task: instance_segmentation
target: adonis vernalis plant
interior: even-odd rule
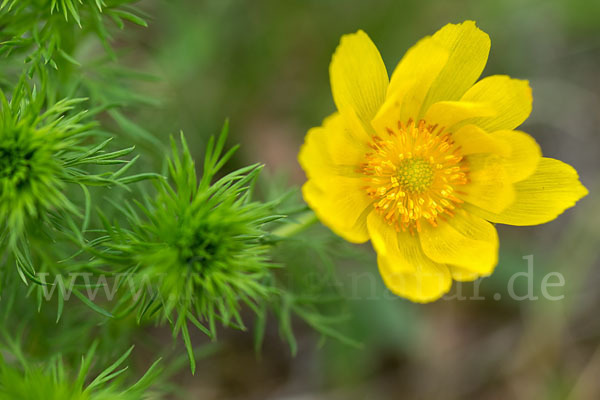
[[[201,176],[197,178],[196,167],[182,133],[181,137],[181,153],[172,139],[172,154],[168,162],[170,181],[161,180],[156,184],[157,192],[156,197],[146,197],[144,204],[138,204],[138,210],[132,207],[123,208],[123,212],[128,218],[131,229],[124,229],[106,222],[106,237],[111,239],[103,241],[104,250],[98,255],[109,262],[123,265],[139,287],[157,291],[138,301],[140,310],[139,318],[156,314],[164,320],[172,321],[174,335],[182,334],[187,346],[194,371],[193,354],[187,326],[188,322],[212,337],[216,337],[216,325],[218,321],[224,325],[245,328],[240,313],[242,304],[258,312],[258,306],[276,292],[270,279],[273,266],[268,259],[269,246],[264,242],[268,232],[263,230],[264,225],[283,217],[272,213],[274,204],[251,201],[251,189],[261,169],[259,165],[252,165],[230,173],[213,182],[214,178],[237,148],[233,148],[223,154],[228,128],[226,124],[218,139],[209,141]]]
[[[144,73],[123,68],[111,46],[112,28],[124,28],[128,22],[147,26],[133,0],[0,0],[0,73],[0,380],[0,399],[132,400],[158,398],[175,385],[163,385],[163,378],[179,371],[187,354],[193,374],[200,351],[189,328],[195,327],[214,341],[221,326],[245,330],[247,314],[252,315],[256,350],[266,338],[268,318],[276,317],[280,336],[289,343],[292,354],[297,351],[292,315],[298,317],[318,333],[357,347],[358,343],[335,329],[345,317],[334,277],[333,258],[351,255],[349,246],[326,230],[297,237],[318,219],[305,203],[287,193],[270,193],[273,183],[269,179],[263,199],[252,197],[262,165],[250,165],[228,173],[223,170],[237,148],[225,150],[228,127],[207,143],[203,161],[196,163],[183,135],[171,142],[171,153],[162,159],[165,143],[137,123],[135,106],[160,104],[127,81],[150,78]],[[587,193],[574,170],[560,161],[542,157],[534,138],[516,129],[529,115],[533,98],[527,82],[496,75],[476,82],[487,61],[490,39],[471,22],[447,26],[410,49],[390,78],[375,46],[363,31],[343,37],[331,63],[331,86],[338,111],[309,132],[299,157],[308,178],[302,194],[324,224],[350,242],[373,241],[383,279],[393,292],[417,302],[433,301],[449,290],[452,280],[470,280],[492,273],[498,258],[498,239],[493,223],[528,225],[551,221]],[[172,351],[161,340],[153,359],[163,356],[172,361],[163,374],[157,360],[134,379],[123,365],[131,353],[130,340],[140,334],[151,344],[155,337],[137,326],[147,321],[169,326],[174,339],[182,337],[186,350]],[[163,162],[163,175],[143,170]],[[115,358],[113,352],[124,355],[106,369],[97,366]],[[46,313],[44,299],[57,309],[57,317]],[[133,143],[140,144],[141,154],[131,158]],[[71,293],[82,302],[71,305]],[[107,296],[97,300],[102,288]]]
[[[126,173],[133,163],[122,158],[133,151],[134,147],[110,152],[105,151],[111,140],[103,137],[97,129],[97,123],[89,118],[88,111],[75,111],[86,99],[66,99],[50,104],[45,97],[30,88],[25,78],[14,89],[9,100],[0,90],[0,220],[4,221],[0,229],[0,255],[6,250],[13,255],[22,277],[35,280],[35,271],[31,259],[29,241],[35,237],[51,237],[61,233],[78,236],[86,229],[90,219],[91,205],[89,188],[95,186],[121,186],[142,179],[150,175],[127,176]],[[76,204],[65,194],[68,187],[76,187],[88,200],[85,205]],[[121,168],[111,167],[121,164]]]
[[[298,158],[309,179],[303,188],[304,198],[325,225],[349,241],[359,243],[370,239],[378,255],[379,270],[386,284],[394,293],[417,302],[435,301],[450,289],[452,280],[467,281],[491,274],[498,261],[498,235],[493,224],[536,225],[552,220],[588,193],[574,169],[561,161],[543,157],[536,141],[526,133],[515,129],[529,116],[532,106],[532,95],[528,82],[499,75],[490,76],[477,81],[486,63],[491,39],[471,21],[456,25],[450,23],[430,37],[424,38],[408,51],[389,79],[385,66],[376,47],[363,31],[344,36],[331,61],[330,70],[331,88],[338,111],[309,132]]]

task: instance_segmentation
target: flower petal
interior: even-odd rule
[[[409,80],[397,85],[395,90],[392,94],[389,90],[386,100],[372,121],[371,124],[375,131],[377,133],[381,135],[388,130],[394,130],[398,125],[398,121],[405,121],[406,110],[412,106],[408,103],[415,100],[411,98],[414,91],[413,89],[416,84],[415,80]]]
[[[332,58],[330,66],[330,77],[333,97],[339,112],[348,119],[358,118],[368,130],[370,122],[384,102],[389,81],[386,69],[378,50],[366,33],[360,30],[353,34],[344,35]]]
[[[463,209],[458,209],[454,216],[445,221],[440,221],[439,225],[435,227],[424,224],[422,231],[419,235],[424,253],[435,262],[455,265],[483,275],[491,274],[498,261],[498,249],[499,245],[497,232],[493,225],[479,217],[467,212]]]
[[[380,273],[388,289],[397,295],[418,303],[428,303],[439,299],[450,290],[452,283],[452,279],[447,266],[442,264],[435,263],[426,257],[419,248],[414,247],[414,251],[406,249],[402,257],[393,258],[381,256],[378,256],[377,260]],[[406,273],[401,268],[397,268],[398,263],[410,263],[415,267],[415,272],[411,273]]]
[[[473,281],[479,278],[481,275],[476,272],[460,267],[452,265],[448,265],[449,269],[451,273],[453,280],[463,282]]]
[[[532,93],[528,81],[513,79],[507,76],[500,75],[496,75],[485,78],[478,82],[465,93],[461,100],[469,102],[482,103],[494,109],[496,113],[495,116],[469,119],[468,123],[476,124],[487,131],[492,132],[498,130],[510,130],[516,128],[527,119],[531,112],[532,106]]]
[[[355,177],[357,168],[363,160],[369,149],[366,142],[359,138],[357,139],[346,126],[344,119],[338,112],[324,119],[323,126],[310,129],[301,148],[298,158],[301,165],[309,179],[315,179],[320,181],[324,179],[334,179],[339,176]]]
[[[378,254],[384,256],[391,256],[396,250],[398,246],[398,232],[391,226],[385,222],[384,217],[374,211],[367,217],[367,226],[369,231],[369,235],[373,246]],[[415,270],[409,265],[406,265],[406,271],[410,272]]]
[[[302,188],[303,198],[319,218],[321,222],[338,235],[352,243],[365,243],[369,238],[366,226],[366,217],[371,208],[371,200],[362,188],[361,180],[354,178],[339,177],[324,186],[311,179],[304,184]]]
[[[502,156],[507,157],[511,154],[511,146],[500,138],[494,137],[475,125],[466,125],[458,130],[456,133],[452,134],[452,138],[456,144],[460,146],[460,152],[462,155],[481,154],[490,153]]]
[[[489,135],[495,138],[501,140],[511,148],[504,161],[504,167],[509,177],[511,182],[517,182],[525,179],[534,173],[542,156],[540,147],[532,136],[522,131],[504,130],[494,132]]]
[[[444,100],[459,100],[464,93],[474,84],[481,74],[487,62],[490,48],[490,39],[488,35],[477,27],[474,21],[466,21],[460,24],[448,24],[433,35],[433,40],[449,52],[448,61],[433,83],[425,101],[423,112],[433,103]]]
[[[397,96],[402,96],[402,107],[400,113],[394,116],[392,123],[395,125],[399,121],[405,122],[410,118],[418,121],[421,108],[424,100],[431,86],[446,64],[448,59],[449,51],[438,44],[430,37],[426,37],[410,48],[401,60],[394,71],[391,78],[386,101],[397,101]]]
[[[428,123],[437,125],[445,128],[444,131],[455,132],[454,125],[463,121],[478,117],[488,117],[495,116],[496,112],[491,106],[481,103],[462,101],[440,101],[431,105],[425,114],[424,118]]]
[[[475,125],[470,124],[462,127],[456,133],[452,134],[452,138],[456,144],[460,145],[460,152],[464,155],[491,153],[501,156],[502,164],[509,182],[517,182],[526,178],[534,172],[541,157],[541,150],[535,139],[526,133],[520,131],[504,130],[494,132],[489,134],[482,129]]]
[[[422,303],[436,300],[449,291],[452,281],[447,265],[436,263],[426,257],[421,248],[418,238],[406,232],[397,233],[394,228],[385,223],[379,214],[372,212],[367,219],[368,228],[375,248],[378,254],[378,264],[380,273],[387,287],[394,293],[409,300]]]
[[[526,179],[515,184],[516,197],[514,203],[500,213],[494,213],[474,207],[470,209],[491,222],[520,226],[541,224],[553,220],[565,210],[575,205],[578,200],[588,194],[587,189],[580,183],[576,170],[570,166],[558,160],[542,157],[534,173]]]
[[[469,182],[465,185],[460,187],[460,192],[457,192],[457,196],[464,201],[493,212],[499,212],[507,208],[514,200],[515,196],[513,186],[506,171],[503,166],[504,161],[502,157],[495,154],[473,154],[465,157],[469,167]]]

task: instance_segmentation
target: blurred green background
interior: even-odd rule
[[[295,158],[307,130],[335,110],[329,87],[328,64],[341,35],[363,28],[378,46],[390,73],[409,46],[447,23],[473,19],[492,38],[492,49],[484,75],[503,74],[531,81],[535,103],[532,115],[522,127],[539,141],[546,156],[558,158],[576,167],[591,194],[557,220],[543,226],[518,228],[500,226],[501,256],[495,274],[478,282],[456,285],[448,297],[433,304],[417,305],[388,294],[381,283],[370,245],[352,248],[359,255],[336,259],[337,281],[348,302],[351,317],[339,329],[364,345],[358,349],[330,340],[323,342],[310,328],[295,320],[299,351],[294,358],[278,335],[277,325],[269,326],[262,354],[255,355],[251,334],[223,330],[218,351],[199,363],[195,378],[186,373],[174,378],[184,398],[203,399],[600,399],[600,304],[598,250],[600,243],[600,208],[595,194],[599,187],[600,109],[600,2],[585,0],[434,0],[373,0],[369,1],[315,0],[187,0],[171,1],[145,0],[139,6],[150,15],[150,28],[130,27],[116,38],[122,64],[155,75],[160,79],[136,84],[136,93],[157,103],[124,110],[132,119],[162,140],[183,129],[199,160],[208,136],[217,133],[226,117],[232,122],[230,142],[243,144],[233,166],[259,162],[266,164],[263,186],[285,179],[288,185],[300,186],[305,178]],[[538,300],[517,300],[509,296],[509,283],[516,272],[527,272],[527,255],[533,255],[532,293]],[[548,289],[551,296],[565,296],[556,302],[543,297],[540,284],[551,271],[563,274],[566,285]],[[515,294],[526,294],[530,285],[523,274],[513,280]],[[308,234],[327,235],[326,228],[316,227]]]

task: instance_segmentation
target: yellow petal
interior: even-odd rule
[[[358,118],[366,129],[370,128],[369,124],[385,100],[388,83],[388,77],[386,69],[378,50],[366,33],[360,30],[353,34],[344,35],[333,56],[330,66],[330,77],[333,96],[338,110],[345,118],[352,119]]]
[[[384,220],[384,217],[374,211],[367,217],[367,224],[371,241],[373,246],[378,254],[384,256],[392,256],[398,247],[398,232]],[[406,264],[406,271],[410,272],[414,270],[410,264]]]
[[[471,210],[489,221],[498,223],[521,226],[542,224],[554,219],[566,209],[574,206],[576,202],[588,193],[587,189],[580,183],[576,170],[570,166],[558,160],[542,157],[534,173],[526,179],[515,184],[516,196],[514,203],[500,213],[493,213],[475,207]]]
[[[308,178],[319,180],[328,179],[334,179],[338,176],[352,177],[357,175],[356,169],[370,150],[364,140],[355,138],[351,130],[347,128],[344,119],[338,112],[326,118],[321,127],[312,128],[306,136],[305,142],[301,148],[298,159]]]
[[[327,186],[322,186],[312,179],[305,183],[302,188],[303,197],[306,202],[315,212],[321,221],[325,225],[338,235],[352,243],[365,243],[369,238],[366,226],[366,217],[371,207],[371,200],[365,193],[360,179],[339,177],[329,182]]]
[[[466,21],[460,24],[448,24],[433,35],[433,40],[449,52],[449,57],[446,64],[435,80],[425,100],[423,112],[433,103],[444,100],[459,100],[464,93],[473,85],[482,73],[488,58],[490,47],[490,38],[486,33],[478,29],[474,21]]]
[[[322,222],[340,236],[351,242],[365,242],[368,238],[366,227],[366,216],[360,216],[371,203],[363,188],[364,184],[355,170],[369,150],[363,142],[354,138],[350,130],[346,128],[344,117],[336,113],[325,120],[323,126],[311,129],[307,135],[299,155],[299,161],[309,180],[303,187],[303,194],[306,201],[316,213]]]
[[[396,88],[394,92],[389,91],[386,100],[372,121],[371,124],[377,134],[383,135],[388,130],[396,130],[399,121],[405,122],[407,120],[403,117],[403,110],[406,110],[405,103],[409,103],[411,94],[414,93],[413,89],[416,84],[415,80],[409,80],[396,85]]]
[[[422,231],[419,235],[424,253],[435,262],[455,265],[472,271],[482,275],[489,275],[497,264],[499,243],[496,230],[493,225],[481,218],[467,212],[463,209],[457,209],[454,216],[445,221],[440,221],[438,226],[434,227],[424,224]]]
[[[459,145],[461,154],[466,155],[485,153],[491,153],[501,156],[501,162],[509,182],[517,182],[526,178],[534,172],[541,157],[541,151],[539,146],[533,137],[521,131],[504,130],[498,131],[488,134],[482,129],[475,125],[470,124],[464,126],[451,136],[454,142]]]
[[[469,168],[468,178],[469,182],[465,185],[460,187],[457,196],[464,201],[493,212],[499,212],[505,209],[513,202],[515,197],[513,185],[510,180],[503,166],[503,158],[495,154],[473,154],[465,157]]]
[[[452,265],[448,265],[449,269],[451,273],[453,280],[463,282],[473,281],[482,276],[476,272],[460,267]]]
[[[405,122],[410,118],[417,121],[420,117],[420,112],[424,100],[431,86],[446,64],[448,59],[449,51],[438,44],[430,37],[426,37],[420,41],[408,51],[398,64],[391,77],[387,101],[397,101],[397,96],[402,96],[403,101],[400,113],[392,118],[392,124],[397,124],[398,120]]]
[[[525,121],[531,112],[532,104],[532,94],[528,81],[513,79],[507,76],[495,75],[483,79],[470,88],[464,95],[461,100],[469,102],[482,103],[494,109],[496,113],[495,116],[469,119],[468,123],[476,124],[489,132],[500,130],[510,130],[515,128]]]
[[[419,253],[415,251],[410,254],[411,258],[394,258],[379,256],[377,259],[379,270],[384,282],[390,291],[399,296],[418,303],[428,303],[439,299],[450,290],[452,283],[452,278],[446,265],[436,263],[427,258],[419,249]],[[401,268],[395,267],[400,263],[407,263],[411,262],[416,271],[412,273],[403,272]]]
[[[491,106],[481,103],[461,101],[442,101],[432,104],[425,114],[424,118],[428,123],[437,125],[446,128],[443,130],[450,132],[455,132],[454,125],[463,121],[478,117],[488,117],[495,116],[496,112]]]
[[[386,285],[392,292],[411,301],[423,303],[436,300],[449,291],[452,281],[447,265],[435,263],[424,255],[417,237],[405,232],[398,233],[384,221],[382,217],[373,211],[368,218],[368,226],[373,244],[378,254],[378,262],[379,270]]]
[[[487,153],[496,154],[507,158],[511,153],[511,146],[500,138],[494,137],[475,125],[466,125],[458,130],[456,133],[452,134],[452,138],[456,144],[460,146],[460,154],[465,155]]]
[[[491,136],[502,141],[511,148],[507,156],[506,156],[503,164],[511,182],[517,182],[525,179],[535,172],[542,155],[540,147],[532,136],[522,131],[502,130],[491,133]]]

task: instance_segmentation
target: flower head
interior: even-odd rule
[[[331,86],[338,112],[327,118],[321,127],[310,129],[298,158],[309,179],[303,187],[304,198],[325,225],[349,241],[359,243],[370,239],[377,253],[380,272],[387,286],[398,295],[420,302],[434,301],[449,290],[452,280],[471,280],[491,274],[498,260],[498,236],[493,224],[534,225],[552,220],[587,194],[574,169],[558,160],[542,157],[540,148],[531,136],[516,129],[531,113],[532,95],[528,82],[497,75],[477,81],[486,63],[491,39],[470,20],[458,25],[448,24],[432,36],[424,38],[409,50],[397,66],[390,79],[377,48],[363,31],[344,36],[333,57],[330,67]]]

